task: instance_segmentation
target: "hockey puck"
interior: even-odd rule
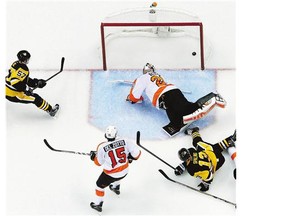
[[[192,52],[192,55],[195,56],[196,54],[196,52]]]

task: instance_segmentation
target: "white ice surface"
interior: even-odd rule
[[[87,1],[82,3],[65,1],[21,2],[7,1],[7,69],[15,58],[15,53],[21,49],[29,49],[33,56],[30,65],[32,77],[48,77],[54,73],[50,70],[57,68],[58,58],[66,56],[65,68],[69,69],[48,83],[45,89],[36,91],[51,104],[59,103],[61,107],[58,119],[52,119],[45,113],[32,105],[15,104],[5,101],[6,115],[6,184],[7,214],[36,215],[92,215],[97,213],[88,204],[95,199],[94,191],[95,183],[101,170],[90,161],[89,157],[77,155],[53,152],[43,144],[44,137],[56,148],[88,152],[104,139],[103,133],[88,123],[88,108],[90,88],[90,74],[86,69],[101,68],[101,62],[97,48],[100,40],[99,28],[101,20],[109,13],[131,7],[146,6],[147,2],[126,1],[122,3],[118,1],[109,4],[105,1]],[[129,175],[123,180],[120,198],[107,191],[104,206],[104,215],[154,215],[223,214],[235,215],[234,207],[213,198],[205,196],[186,188],[169,182],[157,171],[162,168],[169,176],[195,187],[198,182],[188,175],[176,177],[171,169],[144,151],[141,158],[132,164]],[[235,68],[235,31],[234,21],[235,5],[233,1],[222,2],[214,1],[210,2],[188,1],[184,3],[162,1],[161,5],[192,10],[203,19],[205,26],[205,35],[212,40],[214,51],[213,57],[206,66],[213,68]],[[216,122],[200,132],[204,139],[210,142],[216,142],[231,134],[235,127],[235,71],[231,70],[218,71],[217,80],[217,89],[228,102],[226,110],[218,109]],[[234,165],[225,154],[226,162],[217,174],[209,192],[225,199],[235,202],[235,182],[232,176]],[[173,164],[178,164],[177,152],[180,147],[189,146],[191,141],[190,137],[176,137],[170,140],[155,142],[142,140],[142,144],[159,156]],[[155,60],[158,68],[167,68],[167,63]],[[17,28],[19,20],[24,24]],[[27,16],[22,16],[22,11],[26,12]],[[114,68],[122,66],[117,63]]]
[[[40,215],[46,214],[53,215],[91,215],[97,213],[89,207],[89,203],[95,199],[94,189],[96,180],[102,169],[95,166],[88,156],[77,155],[65,153],[53,152],[44,145],[43,141],[45,137],[54,148],[85,152],[90,152],[100,142],[104,140],[103,133],[88,123],[88,110],[90,79],[90,73],[79,71],[67,71],[50,81],[45,88],[37,91],[44,98],[52,104],[59,103],[61,108],[58,118],[54,119],[32,105],[13,104],[7,101],[6,105],[7,115],[7,210],[9,214]],[[129,175],[122,181],[120,198],[106,189],[103,215],[134,215],[138,214],[151,215],[155,214],[170,215],[207,214],[224,214],[235,215],[234,207],[217,199],[203,195],[186,188],[167,181],[158,171],[160,167],[171,177],[194,187],[197,186],[198,181],[188,175],[177,177],[173,175],[173,170],[143,150],[140,160],[131,163]],[[235,91],[232,85],[235,81],[235,71],[230,71],[218,72],[218,82],[217,87],[229,102],[226,109],[217,111],[217,119],[215,123],[201,132],[204,139],[210,142],[215,142],[219,141],[232,133],[235,127]],[[235,203],[235,181],[232,175],[234,164],[225,153],[226,162],[216,175],[209,193],[231,201]],[[180,147],[189,146],[191,141],[190,137],[174,138],[169,140],[153,142],[143,140],[141,144],[175,166],[179,163],[177,152]],[[50,76],[49,72],[33,73],[37,77]],[[61,82],[65,79],[66,86]]]

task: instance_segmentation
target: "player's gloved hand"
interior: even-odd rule
[[[46,86],[46,81],[42,79],[39,79],[37,83],[37,87],[42,88]]]
[[[131,101],[130,98],[130,94],[126,97],[126,101],[130,102],[132,104],[138,103],[142,103],[143,99],[142,95],[140,99],[140,100],[136,102]]]
[[[28,96],[34,95],[33,94],[33,89],[31,88],[29,88],[25,90],[24,93]]]
[[[179,175],[183,174],[186,169],[183,164],[180,164],[180,165],[176,167],[174,171],[175,175],[179,176]]]
[[[237,140],[236,136],[237,138],[236,130],[235,128],[233,135],[231,136],[233,137],[231,137],[234,142],[236,142],[236,138]]]
[[[97,151],[90,151],[90,158],[93,162],[96,156],[97,152]]]
[[[210,184],[206,182],[203,181],[197,186],[200,187],[200,191],[204,192],[209,190],[209,186]]]
[[[134,162],[132,161],[135,160],[133,156],[129,153],[127,158],[129,163],[130,163]]]

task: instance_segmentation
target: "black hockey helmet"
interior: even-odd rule
[[[17,55],[19,61],[26,63],[28,62],[31,56],[29,52],[25,50],[22,50],[18,52]]]
[[[191,155],[188,149],[184,148],[181,148],[178,152],[178,156],[181,161],[186,161]]]

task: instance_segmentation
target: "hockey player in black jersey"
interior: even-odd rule
[[[42,79],[33,79],[29,77],[29,70],[27,65],[29,61],[31,56],[29,52],[25,50],[22,50],[17,53],[18,60],[13,63],[9,69],[9,73],[6,77],[5,82],[6,80],[6,99],[12,102],[28,104],[30,103],[35,104],[38,108],[43,110],[47,112],[51,117],[55,116],[60,106],[57,104],[53,107],[46,101],[37,94],[33,92],[33,88],[42,88],[46,86],[46,81]]]
[[[224,164],[225,160],[224,156],[222,154],[223,150],[225,150],[231,147],[235,147],[236,135],[236,130],[233,135],[226,138],[220,142],[213,144],[208,143],[202,140],[198,127],[190,129],[186,130],[185,133],[191,135],[193,140],[193,147],[187,149],[182,147],[178,152],[178,156],[183,162],[175,168],[175,175],[179,175],[183,174],[185,170],[192,176],[196,177],[201,179],[203,181],[197,186],[200,187],[200,191],[209,191],[209,186],[213,180],[215,172]]]

